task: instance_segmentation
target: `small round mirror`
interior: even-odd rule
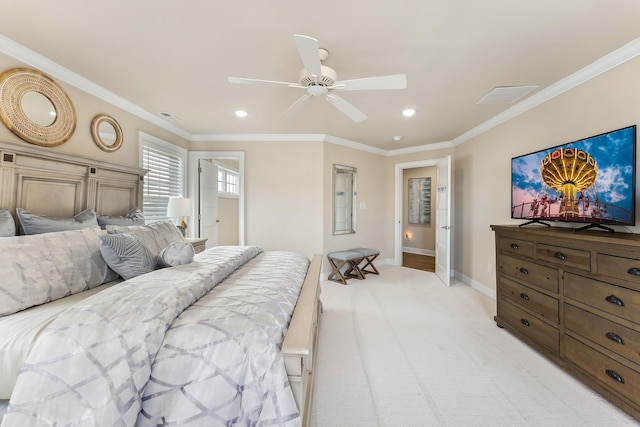
[[[115,119],[110,116],[103,114],[94,117],[91,124],[91,133],[96,145],[103,150],[109,152],[115,151],[120,148],[123,142],[123,135],[121,127]]]
[[[40,92],[32,91],[26,91],[21,98],[21,109],[28,119],[34,123],[40,126],[46,127],[51,125],[55,122],[57,115],[54,104],[52,103],[50,99]]]

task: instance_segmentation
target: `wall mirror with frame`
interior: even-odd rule
[[[76,123],[76,114],[72,102],[61,86],[44,74],[37,71],[25,68],[14,68],[0,74],[0,120],[9,130],[22,139],[33,144],[50,147],[59,145],[69,140],[75,131]]]
[[[357,169],[353,167],[334,164],[333,169],[333,235],[348,234],[352,234],[356,232],[356,197],[357,193],[356,189],[357,173]]]
[[[110,152],[116,151],[122,146],[123,140],[123,134],[122,129],[117,121],[111,116],[105,114],[101,114],[94,117],[91,124],[91,132],[93,140],[99,148],[105,151]]]

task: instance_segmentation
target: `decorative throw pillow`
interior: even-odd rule
[[[0,237],[10,237],[15,236],[15,223],[13,218],[8,208],[0,209]]]
[[[93,209],[89,208],[77,214],[71,218],[57,218],[34,214],[18,207],[16,211],[20,227],[21,233],[25,235],[41,234],[45,233],[61,231],[74,230],[98,226],[96,215]]]
[[[161,221],[142,226],[120,226],[108,225],[106,229],[109,234],[128,233],[132,234],[138,237],[152,253],[154,257],[158,255],[160,251],[172,243],[178,241],[185,241],[185,239],[176,226],[170,221]]]
[[[153,271],[158,267],[155,258],[141,240],[132,234],[123,233],[121,234],[108,234],[100,236],[100,250],[105,261],[109,266],[113,270],[126,280],[130,279],[139,275]]]
[[[49,302],[90,289],[118,278],[117,274],[108,267],[100,252],[99,234],[101,230],[97,227],[51,233],[0,238],[0,316],[14,313],[32,306]]]
[[[137,208],[133,208],[123,216],[119,216],[97,215],[97,221],[102,229],[106,229],[107,224],[108,225],[126,226],[133,225],[145,225],[145,220],[143,212]]]
[[[162,268],[171,267],[188,264],[193,261],[195,253],[193,246],[189,243],[185,241],[178,241],[168,245],[168,246],[161,250],[157,257],[158,266]]]

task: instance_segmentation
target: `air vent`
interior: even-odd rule
[[[475,103],[477,104],[513,104],[538,87],[539,86],[504,86],[502,87],[497,87],[492,90],[482,98]]]
[[[160,112],[158,114],[164,117],[175,121],[179,121],[181,120],[179,117],[175,116],[170,113],[166,112]]]

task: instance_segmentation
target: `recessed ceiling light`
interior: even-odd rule
[[[237,117],[244,118],[248,116],[248,115],[247,111],[243,110],[236,110],[234,113]]]
[[[416,111],[416,110],[412,108],[408,108],[404,110],[403,109],[402,114],[406,117],[411,117],[415,115]]]
[[[401,140],[402,137],[400,136],[394,136],[393,135],[392,140],[396,142]]]

